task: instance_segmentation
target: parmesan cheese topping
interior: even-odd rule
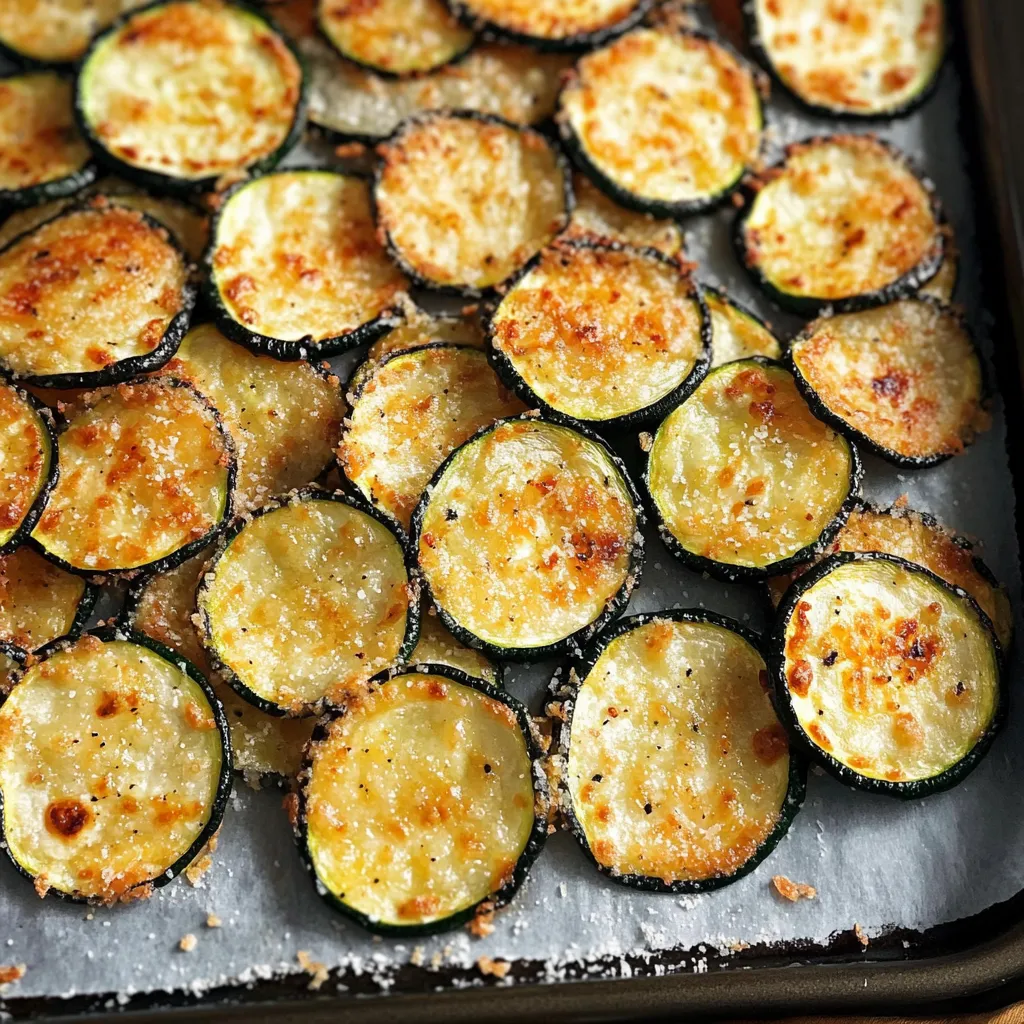
[[[609,30],[629,17],[639,5],[638,0],[459,0],[459,5],[473,17],[489,23],[507,31],[542,40],[574,42],[577,37]]]
[[[49,562],[27,545],[22,545],[9,555],[0,557],[0,641],[11,643],[26,650],[33,650],[70,631],[86,589],[86,582],[81,577],[68,573]]]
[[[27,516],[49,477],[52,457],[50,438],[40,414],[14,387],[0,380],[0,545],[7,543],[15,534]]]
[[[755,317],[730,301],[726,296],[706,290],[704,296],[711,317],[712,331],[712,368],[725,363],[758,355],[774,359],[781,358],[781,346],[770,330]]]
[[[435,610],[432,608],[422,616],[420,638],[409,660],[409,664],[428,663],[449,666],[460,670],[472,676],[500,686],[499,674],[493,663],[481,653],[462,644],[445,628]]]
[[[91,38],[120,14],[142,4],[143,0],[5,0],[0,6],[0,41],[29,58],[43,62],[70,62],[78,59],[84,52]]]

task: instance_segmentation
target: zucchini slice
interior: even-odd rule
[[[933,465],[959,453],[990,425],[980,357],[962,315],[935,300],[910,298],[871,310],[822,318],[809,325],[790,345],[789,358],[798,385],[817,415],[853,437],[871,451],[896,465],[917,468]]]
[[[139,6],[142,0],[17,0],[5,0],[0,6],[0,53],[21,64],[51,66],[70,65],[83,55],[92,36],[121,13]]]
[[[754,869],[785,835],[804,798],[805,774],[802,760],[790,752],[787,736],[775,713],[768,691],[768,671],[758,638],[730,619],[703,611],[675,610],[628,617],[596,640],[573,665],[573,686],[564,698],[559,746],[566,760],[562,802],[577,840],[601,872],[624,885],[657,892],[702,892],[731,883]]]
[[[74,123],[71,83],[55,73],[41,71],[0,77],[0,206],[23,207],[69,195],[89,184],[96,174],[88,146]]]
[[[841,312],[884,304],[913,292],[936,274],[942,262],[945,240],[938,198],[930,181],[916,173],[906,156],[889,144],[867,135],[836,135],[814,138],[788,146],[783,162],[763,173],[737,222],[734,238],[739,257],[760,286],[779,305],[803,315],[813,315],[829,304]]]
[[[347,409],[339,380],[326,365],[304,361],[284,362],[256,354],[224,337],[212,324],[192,329],[162,373],[191,383],[216,406],[235,442],[238,462],[236,503],[241,510],[261,506],[271,497],[310,483],[332,462]]]
[[[1001,653],[990,622],[968,594],[921,567],[881,552],[842,552],[829,557],[794,583],[779,608],[774,641],[778,654],[772,664],[777,706],[783,719],[821,765],[841,781],[856,788],[908,798],[928,795],[955,785],[975,767],[988,748],[1005,712],[1005,693],[1001,677]]]
[[[344,58],[380,74],[399,76],[429,72],[455,60],[466,52],[475,40],[473,32],[460,24],[441,0],[377,0],[367,3],[362,0],[318,0],[318,23],[323,34]]]
[[[651,440],[644,478],[663,541],[676,556],[693,568],[728,581],[766,578],[809,559],[820,546],[828,543],[842,525],[860,488],[861,466],[855,446],[813,416],[788,370],[758,356],[717,367],[685,402],[666,417]]]
[[[597,435],[545,421],[530,413],[484,429],[449,456],[435,474],[413,516],[413,543],[427,590],[444,623],[456,638],[499,659],[534,662],[570,650],[593,635],[623,611],[640,577],[643,559],[642,514],[633,484],[620,460]]]
[[[496,664],[479,652],[460,643],[445,627],[435,609],[431,607],[421,617],[421,628],[419,641],[409,658],[409,665],[434,664],[456,669],[470,676],[499,687],[503,685],[504,670],[500,664]]]
[[[104,197],[94,197],[87,205],[71,207],[13,241],[0,252],[0,362],[11,372],[39,386],[55,388],[93,387],[118,383],[161,366],[172,356],[187,328],[196,296],[186,258],[165,227],[142,213],[109,203]]]
[[[951,303],[959,281],[959,252],[952,232],[948,225],[944,225],[946,237],[943,258],[938,271],[934,276],[917,290],[917,294],[923,297],[932,297],[946,303]]]
[[[228,530],[196,593],[201,638],[214,664],[241,697],[270,714],[300,717],[319,713],[325,704],[341,703],[379,670],[407,660],[419,637],[418,599],[403,534],[392,519],[341,494],[309,489],[268,505],[248,518],[240,519]]]
[[[394,303],[409,285],[377,240],[367,183],[359,178],[326,170],[302,169],[274,173],[243,183],[230,191],[213,220],[208,256],[207,299],[218,314],[218,327],[233,340],[283,360],[333,355],[378,337],[398,322]]]
[[[51,412],[38,400],[0,374],[0,557],[16,549],[30,533],[38,521],[58,479],[57,439]]]
[[[368,362],[357,371],[347,389],[353,403],[338,451],[339,464],[348,480],[376,506],[385,510],[407,529],[414,509],[429,481],[444,459],[479,429],[525,410],[523,403],[505,389],[480,349],[435,344],[409,351],[395,352],[382,363]]]
[[[698,287],[680,264],[655,250],[591,241],[562,241],[548,248],[510,285],[491,316],[488,329],[494,365],[500,376],[528,405],[538,407],[556,419],[621,427],[657,418],[691,392],[707,373],[711,347],[711,322]]]
[[[299,56],[263,15],[242,4],[225,0],[159,0],[125,16],[92,40],[77,77],[76,109],[79,125],[103,163],[130,180],[159,191],[210,191],[224,178],[269,170],[298,142],[305,120],[304,76]]]
[[[3,839],[13,863],[32,881],[40,897],[48,892],[77,901],[112,903],[151,894],[190,864],[219,826],[231,788],[230,745],[223,710],[202,675],[184,659],[142,635],[103,629],[76,639],[60,639],[44,650],[41,660],[25,670],[0,708],[0,791]]]
[[[754,313],[731,298],[724,292],[705,286],[702,292],[710,315],[712,337],[711,366],[716,367],[725,363],[754,356],[763,356],[770,359],[779,359],[782,355],[782,348],[769,325]]]
[[[676,31],[666,28],[642,28],[580,59],[559,97],[558,121],[563,139],[575,163],[604,191],[624,206],[663,217],[694,214],[714,206],[732,191],[758,157],[763,120],[758,82],[753,70],[727,45],[695,31]]]
[[[410,300],[403,298],[399,304],[403,314],[402,320],[385,335],[370,346],[367,355],[368,360],[381,361],[394,352],[407,351],[436,343],[440,343],[471,347],[483,350],[487,347],[487,341],[480,319],[476,314],[476,309],[458,314],[428,312],[419,308]]]
[[[478,912],[507,904],[523,883],[546,838],[548,791],[525,707],[496,687],[451,668],[428,665],[399,673],[376,676],[365,695],[319,721],[300,780],[296,838],[321,894],[330,905],[376,933],[396,935],[424,934],[455,928]]]
[[[223,706],[230,732],[233,767],[248,778],[291,777],[298,772],[314,724],[312,719],[294,719],[269,716],[240,698],[230,686],[212,672],[193,620],[196,609],[196,593],[200,580],[213,551],[208,548],[181,565],[165,573],[140,578],[129,586],[122,615],[125,627],[138,630],[163,644],[199,668],[210,681],[213,691]]]
[[[466,111],[428,113],[406,121],[380,149],[381,159],[373,186],[378,226],[386,238],[390,253],[408,276],[421,286],[473,297],[509,278],[566,226],[573,202],[568,167],[555,146],[538,132],[492,116]]]
[[[763,63],[787,89],[812,110],[825,116],[893,117],[906,114],[928,96],[943,61],[946,46],[945,7],[943,0],[870,0],[850,6],[822,0],[745,0],[751,40]]]
[[[204,547],[232,510],[236,461],[233,443],[216,410],[190,384],[172,379],[138,381],[95,393],[91,402],[75,412],[57,439],[62,475],[31,538],[46,557],[70,572],[133,576],[141,568],[154,573],[175,566]]]

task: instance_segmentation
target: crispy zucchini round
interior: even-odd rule
[[[228,193],[212,222],[210,246],[205,261],[209,270],[205,291],[221,330],[233,340],[283,360],[333,355],[379,337],[399,320],[394,306],[409,284],[377,240],[368,185],[363,179],[327,170],[301,169],[278,172],[239,184]]]
[[[754,356],[763,356],[770,359],[779,359],[782,355],[782,347],[769,325],[754,313],[731,298],[723,291],[704,286],[703,296],[710,314],[712,338],[711,359],[712,368],[729,362]]]
[[[142,569],[155,572],[174,567],[203,548],[232,512],[236,463],[233,441],[215,408],[188,383],[169,378],[138,381],[95,393],[65,424],[56,443],[63,473],[31,538],[46,557],[70,572],[89,575],[134,576]]]
[[[303,72],[299,55],[264,15],[236,0],[158,0],[127,14],[93,39],[78,71],[75,102],[77,122],[102,163],[140,185],[162,191],[208,191],[235,175],[271,170],[298,141],[306,119]]]
[[[643,559],[642,514],[636,491],[621,461],[602,440],[587,430],[555,424],[529,413],[484,429],[445,459],[425,491],[413,516],[413,544],[426,588],[446,627],[462,642],[502,660],[537,661],[576,648],[621,613],[641,575]]]
[[[537,131],[491,116],[468,111],[443,111],[409,118],[382,147],[373,191],[378,227],[386,238],[390,254],[409,277],[425,288],[474,297],[508,279],[565,227],[573,205],[569,170],[557,147]]]
[[[51,0],[5,0],[0,6],[0,54],[21,65],[60,68],[70,66],[84,53],[91,38],[121,13],[139,5],[141,0]]]
[[[486,349],[487,341],[477,311],[455,314],[440,312],[429,312],[418,307],[406,296],[398,303],[402,314],[401,321],[368,349],[367,359],[381,361],[394,352],[407,351],[436,343],[442,343]]]
[[[887,461],[909,468],[924,468],[958,454],[990,425],[981,360],[963,316],[934,299],[910,298],[870,310],[822,318],[813,322],[791,343],[788,354],[797,384],[815,413]]]
[[[435,609],[431,607],[421,617],[421,628],[419,642],[409,658],[409,665],[431,664],[447,666],[499,687],[503,686],[504,666],[493,662],[480,652],[466,646],[456,639],[445,627]]]
[[[582,58],[560,94],[558,120],[563,141],[576,164],[604,191],[623,206],[664,217],[694,214],[718,204],[735,188],[758,156],[763,120],[759,88],[755,73],[731,48],[701,33],[664,28],[641,28]]]
[[[759,356],[718,366],[687,400],[665,418],[650,442],[644,480],[663,542],[678,557],[693,569],[729,581],[764,579],[810,559],[842,526],[860,487],[861,465],[855,446],[813,416],[787,369]]]
[[[508,287],[488,321],[492,363],[503,381],[527,403],[559,421],[621,427],[658,418],[692,391],[707,373],[711,347],[711,322],[699,288],[681,265],[654,249],[639,249],[621,244],[563,240],[544,250]]]
[[[941,265],[945,243],[940,205],[932,183],[916,172],[905,155],[887,143],[867,135],[838,135],[814,138],[788,146],[784,160],[761,175],[736,222],[734,241],[740,261],[774,302],[801,315],[815,315],[828,304],[841,312],[881,305],[910,294],[934,276]]]
[[[377,672],[408,660],[419,636],[419,608],[414,569],[403,532],[393,520],[357,499],[313,488],[291,494],[235,522],[223,538],[196,592],[201,639],[213,664],[240,696],[268,714],[302,717],[320,713],[326,705],[341,704]]]
[[[346,477],[360,493],[408,529],[413,512],[428,482],[447,456],[481,428],[526,410],[522,402],[506,390],[488,363],[486,353],[474,348],[434,343],[414,350],[395,352],[379,363],[370,360],[357,370],[345,391],[353,401],[338,450],[339,464]]]
[[[944,0],[860,0],[852,7],[820,0],[745,0],[744,6],[753,46],[767,69],[808,108],[825,116],[853,116],[865,118],[890,118],[908,113],[929,95],[943,61],[946,45]]]
[[[218,828],[231,787],[229,736],[222,709],[200,672],[178,655],[140,634],[106,628],[84,636],[56,640],[18,677],[0,711],[0,810],[5,847],[18,870],[32,880],[40,897],[49,892],[76,901],[111,903],[147,896],[187,867]]]
[[[673,610],[630,616],[596,639],[573,664],[568,693],[556,676],[552,694],[563,703],[557,748],[566,760],[562,802],[577,840],[601,872],[623,885],[655,892],[702,892],[728,885],[754,869],[785,835],[804,798],[805,774],[803,759],[790,752],[787,736],[773,709],[768,689],[768,673],[759,638],[732,620],[706,611]]]
[[[989,619],[969,595],[920,566],[881,552],[842,552],[829,557],[794,583],[780,606],[774,634],[772,668],[777,708],[792,732],[824,768],[845,784],[864,790],[908,798],[929,795],[957,784],[975,767],[988,748],[1004,717],[1006,696],[1001,677],[1002,656]]]
[[[509,902],[523,883],[546,838],[548,789],[525,707],[496,687],[446,666],[426,665],[374,677],[365,695],[319,721],[300,779],[295,838],[326,902],[373,932],[391,935],[421,935],[454,928],[483,911],[488,912]]]

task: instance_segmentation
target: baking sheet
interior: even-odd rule
[[[542,960],[552,981],[590,961],[602,976],[634,973],[635,955],[704,945],[709,959],[747,944],[808,940],[820,943],[858,923],[869,938],[897,927],[922,929],[977,913],[1024,888],[1024,806],[1014,795],[1024,774],[1024,718],[1013,709],[1006,728],[978,770],[953,791],[908,804],[850,791],[812,769],[805,805],[779,847],[758,869],[734,885],[710,894],[684,897],[639,893],[599,877],[568,834],[553,835],[513,905],[498,916],[493,936],[475,940],[465,930],[414,942],[374,938],[326,908],[300,866],[277,790],[253,791],[237,780],[211,870],[194,889],[182,877],[145,902],[111,908],[88,908],[40,898],[5,859],[0,862],[0,965],[26,963],[27,976],[0,992],[0,1017],[4,998],[114,993],[113,1007],[144,991],[203,991],[214,986],[251,983],[274,974],[302,971],[297,954],[340,971],[319,990],[396,990],[395,974],[404,964],[469,967],[469,979],[485,977],[473,968],[479,958]],[[983,543],[982,552],[1019,609],[1020,579],[1003,416],[997,400],[993,427],[962,457],[921,472],[900,471],[866,455],[865,496],[885,505],[906,493],[910,504]],[[934,177],[963,254],[957,300],[964,303],[985,348],[1012,343],[979,307],[978,263],[968,181],[958,140],[958,83],[947,65],[939,89],[921,112],[875,131],[910,153]],[[757,590],[703,579],[678,565],[648,529],[648,564],[629,611],[696,606],[722,611],[761,629],[764,623]],[[785,337],[800,324],[761,299],[736,263],[728,239],[732,210],[686,222],[688,254],[700,264],[702,279],[719,284],[771,321]],[[798,113],[783,96],[770,103],[770,156],[785,142],[835,128],[830,122]],[[539,712],[552,664],[512,670],[508,688]],[[768,880],[776,872],[817,887],[818,899],[789,905],[772,894]],[[199,939],[194,952],[180,952],[177,942],[189,932]],[[708,960],[687,958],[684,970],[704,971]],[[287,164],[310,163],[309,150],[294,153]],[[1018,655],[1008,671],[1012,689],[1021,669]],[[219,929],[204,926],[210,911],[223,920]],[[347,373],[351,357],[335,361]]]

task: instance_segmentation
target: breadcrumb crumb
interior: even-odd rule
[[[859,923],[854,923],[853,930],[856,937],[861,946],[866,949],[869,945],[870,941],[866,934]]]
[[[495,931],[494,920],[494,907],[490,902],[481,905],[474,917],[465,925],[470,934],[478,938],[483,938],[489,936]]]
[[[482,974],[502,978],[506,977],[512,965],[507,961],[497,960],[483,956],[477,959],[476,966]]]
[[[802,899],[816,899],[817,892],[814,887],[803,883],[796,883],[782,875],[776,875],[771,877],[771,883],[778,894],[790,902],[796,902]]]
[[[2,986],[16,982],[25,976],[27,969],[26,964],[16,964],[18,965],[0,966],[0,986]]]
[[[195,935],[191,933],[188,933],[179,940],[178,946],[181,951],[186,952],[191,952],[196,948],[198,941]]]
[[[207,928],[219,928],[222,924],[221,918],[212,912],[207,914],[206,923]]]
[[[329,973],[324,963],[312,960],[308,951],[299,950],[296,955],[298,963],[302,969],[312,976],[307,988],[311,991],[318,991],[328,979]]]

